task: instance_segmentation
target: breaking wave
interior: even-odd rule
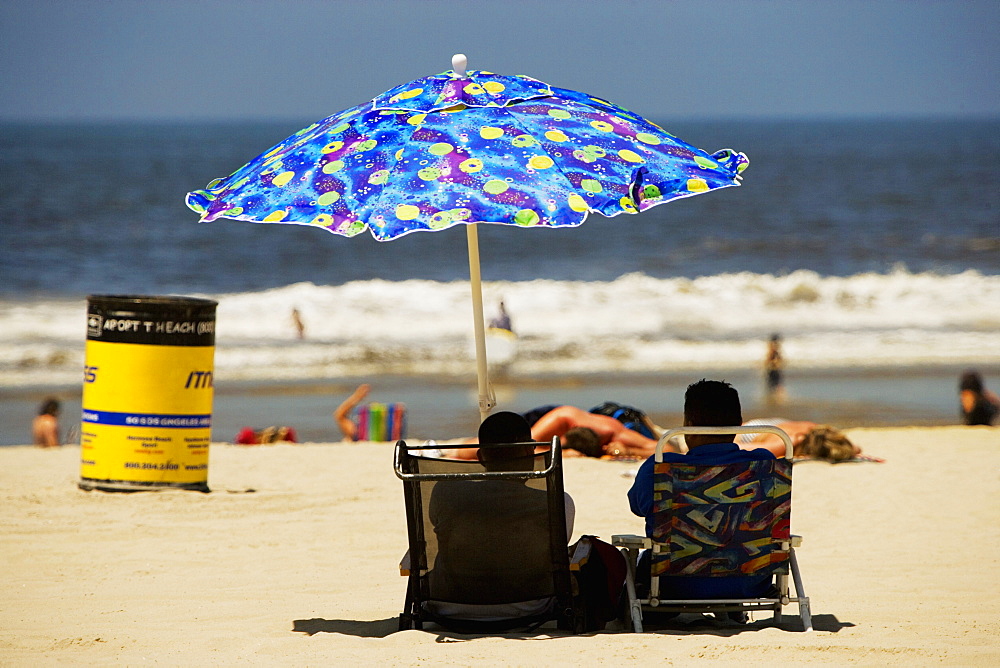
[[[772,333],[781,333],[790,366],[826,368],[1000,363],[1000,276],[987,276],[971,270],[956,274],[911,273],[902,268],[889,273],[828,278],[807,270],[781,275],[737,273],[691,278],[656,278],[634,273],[606,282],[547,280],[490,282],[483,284],[487,320],[503,298],[518,336],[517,355],[506,370],[513,375],[601,372],[643,372],[729,369],[760,366],[765,340]],[[460,375],[474,373],[470,290],[468,281],[368,280],[329,286],[300,283],[258,292],[198,295],[218,300],[215,375],[217,380],[260,380],[408,374]],[[79,382],[85,354],[86,300],[0,301],[0,386],[69,384]],[[305,338],[299,341],[290,315],[297,308],[305,324]]]

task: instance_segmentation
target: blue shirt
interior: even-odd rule
[[[709,577],[661,577],[662,596],[681,598],[719,598],[760,596],[771,583],[771,575],[763,576],[746,576],[719,578]],[[765,449],[744,450],[732,442],[706,444],[693,448],[686,454],[664,452],[663,462],[696,465],[723,465],[747,461],[774,459],[774,454]],[[650,456],[640,467],[628,495],[632,513],[645,518],[646,535],[651,537],[653,529],[653,481],[655,456]],[[648,576],[648,565],[639,569]]]

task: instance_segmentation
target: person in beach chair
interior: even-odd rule
[[[758,429],[779,435],[790,446],[789,438],[773,426],[743,427],[739,395],[733,386],[721,381],[702,380],[689,386],[685,396],[683,428],[668,431],[660,439],[656,454],[641,465],[628,496],[632,512],[645,518],[646,536],[614,535],[611,541],[629,554],[629,615],[637,632],[642,632],[643,613],[649,610],[673,616],[681,612],[711,612],[722,618],[744,623],[747,611],[770,609],[779,620],[783,604],[796,601],[805,630],[812,630],[809,606],[802,587],[793,549],[800,539],[789,534],[791,490],[791,462],[763,449],[743,450],[734,442],[736,433]],[[663,452],[663,445],[675,435],[685,434],[688,454]],[[789,597],[787,578],[790,569],[795,581],[796,598]]]
[[[396,445],[395,472],[403,480],[409,547],[399,570],[409,578],[404,609],[400,617],[400,629],[419,628],[427,621],[460,632],[493,632],[534,627],[555,619],[559,628],[573,633],[602,627],[613,617],[617,600],[614,593],[607,594],[603,611],[588,603],[588,599],[574,592],[573,573],[601,560],[591,557],[591,542],[581,539],[571,550],[566,546],[572,534],[575,510],[572,499],[563,491],[561,450],[556,438],[544,452],[534,453],[542,444],[532,441],[528,424],[516,413],[498,412],[485,419],[479,430],[479,461],[437,459],[419,456],[421,449],[433,446],[409,446],[402,440]],[[622,560],[619,580],[624,581],[624,564]]]
[[[404,403],[371,403],[360,406],[355,415],[353,410],[369,395],[371,388],[369,384],[362,384],[333,411],[333,417],[346,441],[369,441],[392,442],[405,437],[406,429],[406,408]]]

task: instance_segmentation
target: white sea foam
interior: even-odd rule
[[[972,270],[953,275],[913,274],[901,269],[888,274],[863,274],[847,277],[826,277],[804,270],[781,276],[743,273],[687,278],[657,279],[634,273],[609,282],[550,281],[490,282],[483,285],[488,319],[503,298],[519,335],[518,354],[509,371],[518,374],[602,371],[709,370],[759,366],[765,339],[772,331],[783,334],[785,356],[795,367],[833,367],[1000,363],[1000,276],[985,276]],[[215,376],[220,380],[314,378],[379,374],[465,374],[473,371],[471,298],[468,282],[400,281],[372,280],[327,287],[301,283],[261,292],[201,296],[218,300]],[[0,302],[0,386],[77,383],[84,358],[86,300]],[[298,307],[306,326],[306,340],[296,340],[290,313]]]

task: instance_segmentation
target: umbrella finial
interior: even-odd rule
[[[467,73],[467,58],[465,54],[455,54],[452,58],[452,67],[457,77],[461,78],[465,78]]]

